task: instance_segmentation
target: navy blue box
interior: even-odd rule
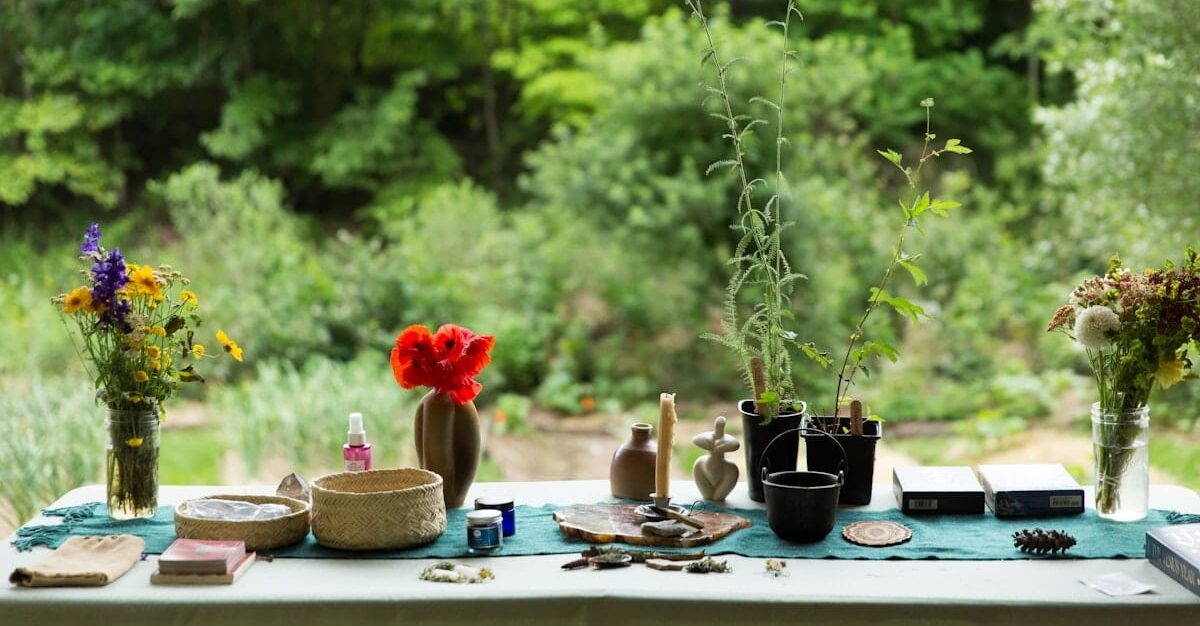
[[[1074,515],[1084,513],[1084,491],[1062,465],[1053,464],[978,465],[979,478],[983,485],[987,504],[997,517],[1018,517]]]

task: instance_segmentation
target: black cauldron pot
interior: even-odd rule
[[[836,474],[812,471],[790,471],[770,472],[767,460],[767,449],[763,452],[762,480],[769,525],[775,534],[785,540],[805,543],[818,541],[826,537],[835,525],[837,508],[845,475],[845,454],[842,450],[843,461]],[[799,428],[794,430],[826,434],[817,429]],[[787,434],[782,432],[776,439]],[[834,440],[840,450],[842,446]]]

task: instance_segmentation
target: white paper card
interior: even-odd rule
[[[1109,574],[1083,579],[1079,582],[1110,596],[1124,596],[1142,594],[1152,590],[1157,586],[1139,581],[1122,572],[1115,572]]]

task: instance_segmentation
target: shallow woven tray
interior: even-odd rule
[[[447,523],[443,494],[443,479],[435,473],[413,468],[403,468],[332,474],[321,477],[312,483],[312,530],[319,544],[329,547],[348,550],[378,550],[407,548],[433,541],[445,531]]]
[[[269,520],[232,521],[205,519],[188,516],[184,512],[184,502],[177,505],[174,515],[176,536],[180,538],[208,540],[244,541],[248,551],[269,550],[297,543],[309,533],[309,508],[307,503],[287,497],[262,495],[213,495],[205,498],[248,502],[254,504],[283,504],[292,510],[292,514]]]

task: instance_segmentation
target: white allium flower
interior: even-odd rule
[[[1091,349],[1102,349],[1110,343],[1109,335],[1118,331],[1121,325],[1119,318],[1113,310],[1104,306],[1095,305],[1085,309],[1077,315],[1074,329],[1076,340],[1085,347]]]

